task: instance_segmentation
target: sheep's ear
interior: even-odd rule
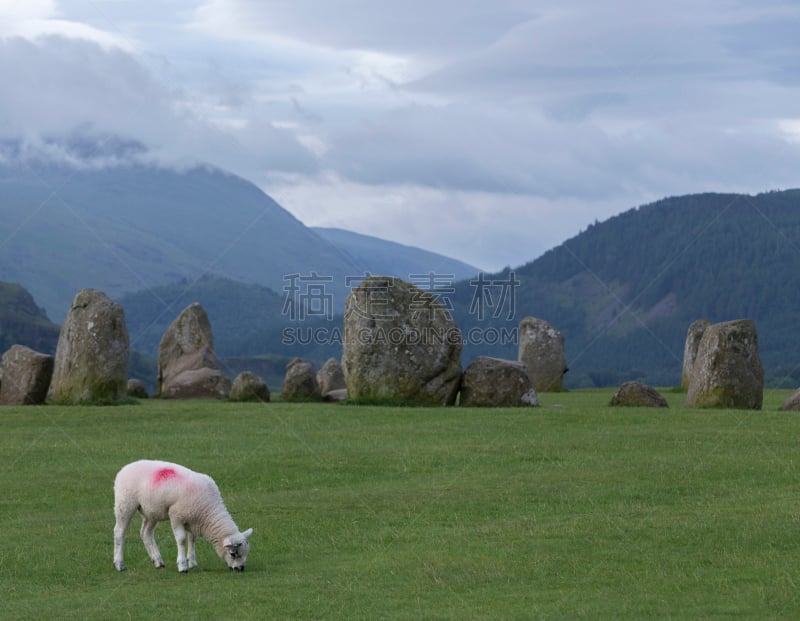
[[[246,539],[253,533],[253,529],[252,528],[248,528],[247,530],[240,534]]]
[[[223,547],[228,548],[229,548],[232,546],[232,542],[230,538],[231,537],[226,537],[223,541]]]

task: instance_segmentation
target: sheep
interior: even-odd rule
[[[138,510],[142,516],[141,537],[150,558],[156,568],[163,568],[164,564],[153,534],[158,522],[169,520],[177,543],[177,569],[184,574],[197,565],[195,554],[195,540],[199,536],[211,542],[220,558],[224,559],[231,571],[244,572],[249,546],[248,538],[253,532],[252,527],[241,533],[224,505],[219,489],[212,478],[177,464],[162,461],[140,460],[124,466],[116,476],[114,484],[115,504],[114,509],[116,521],[114,529],[114,565],[119,572],[126,570],[123,558],[124,538],[134,513]]]

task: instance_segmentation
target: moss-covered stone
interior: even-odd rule
[[[693,367],[685,403],[686,407],[707,408],[762,409],[764,374],[758,348],[758,339],[755,324],[752,320],[743,319],[710,325],[705,331],[700,342]]]
[[[76,295],[61,330],[56,352],[49,398],[57,403],[106,403],[126,399],[127,388],[129,353],[129,338],[123,308],[102,292],[92,289],[84,289]]]
[[[549,323],[541,319],[530,317],[524,317],[519,324],[519,338],[518,357],[519,361],[525,364],[534,387],[537,392],[560,392],[563,387],[563,376],[568,370],[565,354],[564,338],[562,333]]]
[[[462,345],[461,334],[448,312],[433,294],[396,278],[381,276],[366,278],[348,297],[345,306],[345,323],[342,362],[349,399],[357,400],[398,401],[430,405],[452,405],[455,401],[461,378],[460,356]]]
[[[693,368],[700,342],[705,331],[711,323],[707,320],[701,319],[695,321],[689,326],[685,343],[682,369],[681,386],[684,390],[688,390]]]

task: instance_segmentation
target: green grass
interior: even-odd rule
[[[664,391],[671,409],[607,408],[612,390],[583,390],[540,396],[544,406],[536,409],[402,408],[361,405],[150,401],[114,407],[5,407],[0,410],[0,617],[11,619],[687,619],[784,619],[800,617],[800,463],[800,416],[776,411],[788,391],[767,391],[764,411],[685,410],[682,394]],[[123,464],[144,457],[176,461],[214,476],[238,526],[255,528],[246,573],[231,574],[206,541],[198,542],[199,568],[181,576],[175,569],[175,544],[167,523],[155,531],[168,569],[154,570],[138,537],[139,518],[135,518],[125,546],[128,571],[118,574],[112,566],[113,478]]]

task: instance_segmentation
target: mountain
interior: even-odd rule
[[[375,274],[395,276],[409,281],[413,275],[424,275],[432,272],[438,275],[448,275],[455,281],[471,278],[481,272],[480,268],[465,263],[427,250],[337,228],[312,227],[312,230],[343,252],[349,255],[361,271]]]
[[[474,340],[465,347],[465,359],[480,353],[516,357],[516,343],[479,341],[484,333],[512,329],[527,314],[548,320],[565,334],[569,371],[566,384],[576,386],[617,384],[626,379],[640,379],[661,385],[678,385],[687,328],[692,321],[702,318],[715,322],[747,317],[756,321],[761,355],[770,385],[800,386],[800,339],[795,329],[800,292],[800,189],[756,195],[704,194],[674,197],[636,208],[596,224],[533,261],[510,272],[484,276],[487,283],[495,282],[493,299],[497,302],[502,283],[514,281],[511,320],[506,309],[495,318],[494,306],[481,309],[477,284],[460,283],[455,294],[454,313],[463,330],[473,330]]]
[[[135,349],[152,356],[165,326],[189,303],[199,300],[209,312],[222,356],[302,355],[318,361],[339,353],[342,301],[364,273],[390,272],[429,286],[450,308],[466,339],[462,360],[467,364],[476,354],[516,358],[515,328],[525,315],[549,320],[565,334],[568,363],[567,387],[617,384],[629,378],[660,385],[678,384],[686,330],[691,322],[702,317],[713,322],[745,317],[755,319],[769,385],[800,386],[800,340],[795,332],[795,309],[800,307],[800,189],[751,195],[709,193],[669,198],[629,210],[591,227],[527,264],[495,274],[484,274],[435,254],[335,229],[310,230],[254,185],[238,177],[205,166],[179,170],[137,163],[106,165],[91,161],[75,167],[31,160],[13,164],[13,150],[0,148],[0,281],[21,282],[34,298],[12,289],[0,290],[0,345],[23,342],[43,351],[53,350],[57,332],[47,315],[60,322],[77,290],[92,286],[124,302]],[[128,157],[137,147],[121,143],[103,158]]]
[[[183,309],[193,302],[200,303],[208,315],[212,326],[216,354],[225,357],[254,356],[264,354],[279,354],[287,357],[312,354],[306,344],[288,343],[283,331],[285,327],[300,326],[311,328],[325,324],[326,318],[313,316],[294,321],[286,306],[286,298],[261,285],[247,284],[216,276],[205,276],[193,282],[183,281],[123,295],[117,300],[124,308],[132,348],[149,356],[156,357],[160,340],[167,328]],[[313,358],[322,359],[338,354],[338,350],[322,348]]]
[[[301,293],[307,288],[324,288],[334,307],[341,310],[352,280],[368,272],[404,275],[433,272],[454,274],[458,279],[476,274],[478,269],[431,252],[336,229],[311,229],[303,224],[251,182],[210,167],[195,167],[181,170],[130,162],[131,153],[138,153],[136,144],[106,140],[101,156],[115,160],[115,165],[102,164],[93,145],[74,138],[58,145],[70,153],[80,165],[57,164],[46,159],[16,161],[14,145],[0,145],[0,281],[22,282],[55,320],[62,320],[77,290],[92,286],[115,298],[131,292],[210,275],[266,286],[278,292]]]
[[[182,280],[192,281],[208,273],[246,282],[259,283],[280,292],[291,275],[317,273],[331,278],[329,288],[344,300],[346,276],[360,273],[351,258],[301,223],[256,186],[236,176],[206,167],[177,170],[141,164],[78,167],[38,162],[0,165],[0,281],[22,282],[54,320],[62,321],[77,290],[93,286],[115,298],[125,293]]]
[[[795,330],[796,309],[800,302],[800,189],[759,195],[707,194],[673,197],[627,211],[590,227],[533,261],[515,269],[454,282],[447,277],[433,282],[433,293],[450,309],[466,341],[462,355],[464,365],[480,354],[516,359],[518,322],[527,315],[547,319],[565,334],[568,365],[567,388],[616,385],[630,378],[661,386],[678,385],[688,324],[701,317],[714,322],[746,317],[756,320],[761,354],[769,386],[800,386],[800,339]],[[335,312],[293,318],[288,310],[289,292],[280,295],[260,287],[210,277],[122,297],[132,335],[141,351],[152,354],[164,329],[183,307],[196,299],[208,308],[218,349],[223,356],[302,356],[318,362],[340,354],[342,317]],[[158,318],[165,301],[169,309]]]
[[[44,309],[38,307],[30,293],[18,283],[12,283],[0,282],[0,355],[15,344],[21,344],[43,353],[54,354],[56,349],[60,331],[60,327],[49,320]]]

